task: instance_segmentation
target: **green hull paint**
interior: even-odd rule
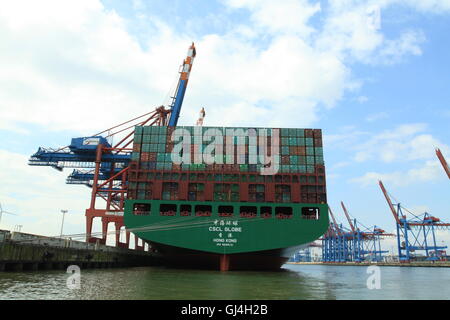
[[[124,222],[127,228],[142,239],[177,247],[221,254],[232,254],[294,247],[314,241],[324,234],[328,228],[328,204],[284,203],[212,202],[182,201],[154,200],[125,200]],[[258,207],[267,206],[275,208],[288,206],[293,208],[293,216],[288,219],[279,219],[274,215],[270,218],[262,218],[258,216],[253,218],[244,218],[239,216],[239,206],[254,206]],[[183,203],[194,206],[199,205],[212,205],[212,213],[211,217],[185,216],[180,216],[180,207]],[[301,207],[319,207],[320,216],[318,220],[308,220],[301,217]],[[175,216],[161,216],[159,210],[160,204],[176,204],[178,209]],[[133,215],[133,207],[135,203],[144,204],[151,204],[151,215]],[[218,217],[218,206],[231,206],[235,208],[233,217]]]

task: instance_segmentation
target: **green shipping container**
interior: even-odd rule
[[[289,136],[288,141],[289,146],[293,146],[297,145],[297,139],[294,137],[290,137]]]
[[[158,135],[151,135],[150,138],[150,142],[155,144],[158,143]]]
[[[137,135],[142,135],[143,131],[143,128],[145,128],[141,126],[137,126],[136,125],[134,134]]]
[[[142,145],[142,152],[151,152],[150,148],[150,144],[145,143],[145,144]]]
[[[140,153],[138,152],[133,152],[131,155],[131,160],[134,161],[138,161],[140,158]]]
[[[135,133],[134,138],[134,143],[139,144],[143,143],[142,142],[142,135],[136,135]]]
[[[323,148],[321,147],[315,147],[315,155],[318,156],[322,156],[323,158]]]
[[[157,144],[157,152],[162,153],[164,153],[166,148],[165,145],[166,144]]]
[[[165,158],[165,153],[158,153],[157,155],[157,159],[155,159],[159,162],[164,162]]]
[[[315,159],[316,164],[324,165],[324,158],[321,156],[316,156]]]

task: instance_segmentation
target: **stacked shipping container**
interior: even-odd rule
[[[268,202],[326,203],[326,185],[321,130],[283,128],[279,129],[265,128],[256,128],[253,132],[247,128],[194,127],[136,126],[135,131],[134,144],[129,173],[128,195],[129,199],[182,200],[195,201]],[[171,156],[175,146],[172,136],[175,129],[182,129],[190,138],[191,163],[174,163]],[[278,161],[279,171],[273,175],[261,175],[261,171],[265,166],[258,155],[267,153],[272,156],[271,148],[277,148],[279,155]],[[216,146],[220,146],[213,155],[214,163],[209,164],[201,161],[206,148],[210,143],[215,140]],[[226,130],[232,130],[234,134],[231,138],[225,137]],[[260,138],[254,137],[255,131],[258,135],[264,133],[267,137]],[[233,145],[231,154],[226,148]],[[223,154],[217,150],[223,149]]]

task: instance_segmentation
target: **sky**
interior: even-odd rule
[[[69,144],[71,138],[90,135],[167,103],[175,88],[179,67],[191,42],[195,42],[197,52],[178,125],[194,125],[202,106],[206,111],[205,126],[232,126],[318,128],[323,129],[328,201],[339,222],[347,224],[339,203],[343,200],[352,216],[366,226],[376,225],[390,232],[395,230],[394,219],[376,182],[381,178],[394,199],[415,214],[426,212],[450,222],[450,184],[435,154],[436,146],[450,160],[450,87],[450,63],[448,57],[450,42],[450,0],[336,0],[332,1],[294,0],[235,0],[149,1],[93,0],[63,1],[59,0],[15,1],[0,0],[0,139],[0,203],[4,209],[19,216],[4,214],[0,223],[0,229],[13,229],[20,224],[24,232],[59,236],[63,209],[67,211],[63,233],[72,234],[85,232],[84,210],[89,206],[89,189],[83,186],[66,185],[65,180],[70,171],[59,172],[51,168],[27,166],[28,159],[40,147],[61,147]],[[450,243],[449,231],[440,231],[438,240]],[[385,246],[395,246],[391,240]]]

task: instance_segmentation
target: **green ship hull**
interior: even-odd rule
[[[328,228],[328,204],[286,203],[217,202],[153,200],[126,200],[125,205],[124,219],[126,227],[138,237],[149,243],[153,250],[157,251],[166,262],[173,265],[225,269],[272,269],[279,268],[295,251],[320,237]]]

